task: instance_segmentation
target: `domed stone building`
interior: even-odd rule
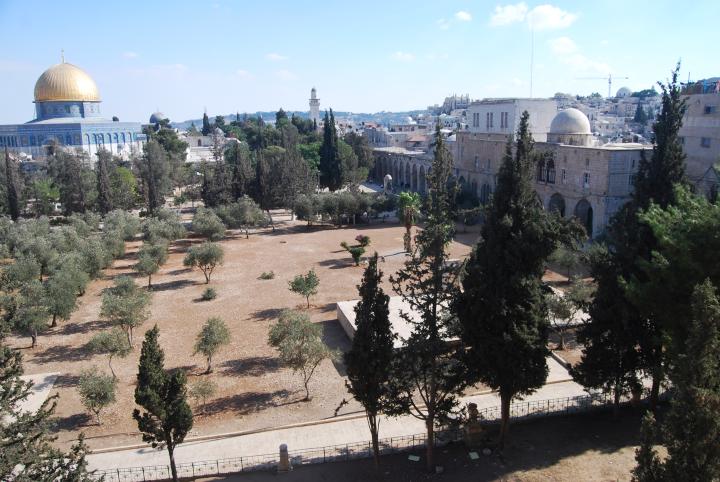
[[[101,98],[96,83],[84,70],[63,60],[60,64],[54,65],[41,74],[34,87],[35,119],[23,124],[0,126],[0,149],[7,147],[10,152],[24,153],[33,157],[44,157],[47,153],[47,147],[53,144],[70,148],[80,148],[92,156],[99,150],[104,148],[113,154],[127,158],[133,150],[139,150],[146,139],[140,123],[113,121],[102,117],[100,108]]]

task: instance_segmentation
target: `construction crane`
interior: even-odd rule
[[[608,76],[606,77],[581,77],[576,79],[581,80],[607,80],[608,84],[608,97],[609,99],[612,95],[612,84],[613,78],[612,74],[608,74]],[[615,79],[629,79],[629,77],[625,76],[618,76],[620,77],[615,77]]]

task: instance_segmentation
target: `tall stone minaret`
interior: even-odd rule
[[[317,98],[315,86],[311,90],[311,97],[309,101],[309,108],[310,106],[309,116],[310,120],[314,121],[319,127],[320,123],[320,111],[319,113],[320,100]]]

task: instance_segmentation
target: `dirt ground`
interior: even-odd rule
[[[82,407],[76,388],[81,371],[94,364],[107,371],[107,356],[90,354],[84,346],[92,336],[110,325],[99,316],[102,292],[120,275],[135,275],[131,270],[140,241],[128,243],[127,254],[106,270],[101,278],[91,283],[71,319],[41,335],[36,349],[29,349],[29,338],[12,338],[10,343],[22,349],[26,374],[60,372],[55,387],[59,396],[57,411],[58,445],[65,448],[83,431],[90,447],[94,449],[141,443],[136,424],[131,417],[138,360],[144,332],[156,323],[160,329],[160,342],[165,352],[165,368],[184,368],[190,385],[204,377],[210,377],[218,386],[217,392],[201,410],[195,406],[195,424],[190,436],[205,435],[263,428],[333,417],[342,399],[349,399],[344,382],[345,371],[341,361],[323,361],[311,382],[311,400],[305,403],[300,377],[280,365],[275,351],[267,345],[268,328],[284,308],[305,309],[305,300],[288,290],[288,280],[314,267],[320,279],[319,293],[311,301],[310,315],[313,321],[322,325],[324,341],[338,351],[346,351],[351,344],[336,319],[335,302],[342,300],[355,299],[363,268],[354,266],[348,254],[340,246],[341,241],[352,242],[358,234],[370,235],[371,243],[368,254],[376,251],[383,257],[384,289],[392,294],[388,276],[400,268],[405,257],[402,251],[404,229],[397,224],[382,223],[352,227],[308,227],[287,217],[276,216],[276,230],[267,229],[249,236],[231,232],[220,242],[225,252],[225,262],[213,274],[209,286],[216,288],[218,295],[213,301],[200,301],[200,295],[207,286],[201,272],[183,267],[182,260],[189,246],[202,239],[179,240],[171,246],[168,261],[153,278],[151,317],[134,335],[135,350],[126,358],[112,360],[118,377],[117,402],[104,412],[102,425],[98,426]],[[204,376],[205,359],[193,355],[194,338],[207,318],[221,317],[230,328],[232,340],[213,360],[214,372]],[[451,258],[466,257],[478,235],[476,229],[458,234],[450,248]],[[360,406],[352,400],[337,413],[344,414],[361,410]],[[275,273],[275,279],[261,280],[259,274],[270,271]],[[136,276],[136,282],[144,287],[148,279]]]
[[[181,240],[171,245],[169,260],[153,278],[151,318],[135,332],[135,349],[126,359],[113,359],[113,366],[119,378],[116,403],[103,414],[103,424],[98,427],[82,406],[76,389],[80,371],[94,364],[107,371],[107,357],[88,353],[84,346],[93,335],[110,326],[99,315],[102,293],[118,275],[131,274],[140,242],[128,243],[127,254],[90,285],[71,319],[41,335],[36,349],[29,349],[29,338],[12,338],[11,344],[22,349],[26,374],[60,372],[55,387],[59,396],[57,409],[59,444],[65,447],[84,431],[91,449],[141,443],[131,416],[137,364],[144,332],[156,323],[160,329],[160,341],[165,353],[165,368],[182,367],[189,374],[189,385],[203,377],[211,377],[219,389],[197,418],[191,436],[261,428],[332,417],[338,404],[348,396],[343,382],[344,370],[341,362],[323,361],[311,383],[312,401],[301,402],[304,395],[300,378],[279,365],[275,351],[267,345],[267,330],[283,308],[304,308],[305,300],[288,290],[288,280],[314,267],[320,279],[319,294],[312,299],[310,313],[313,321],[322,324],[324,341],[340,352],[349,348],[349,341],[336,320],[335,301],[355,299],[363,268],[354,266],[349,256],[340,246],[341,241],[352,242],[359,233],[369,235],[372,243],[367,253],[375,251],[384,256],[385,290],[392,291],[386,278],[398,269],[403,261],[402,244],[403,228],[396,224],[378,224],[339,228],[327,227],[307,228],[303,222],[292,222],[286,217],[277,223],[275,232],[268,229],[247,239],[238,232],[220,242],[225,252],[225,264],[216,269],[209,286],[217,289],[218,297],[206,303],[198,299],[206,286],[202,273],[184,268],[181,262],[188,247],[201,239]],[[232,341],[214,359],[214,373],[204,376],[205,360],[192,354],[195,337],[204,322],[212,316],[221,317],[231,329]],[[476,234],[464,233],[451,246],[451,257],[459,258],[467,254]],[[339,414],[360,410],[359,404],[352,402],[343,407]],[[273,271],[276,278],[269,280],[258,279],[263,271]],[[144,286],[148,279],[136,277],[136,282]]]
[[[467,449],[461,443],[439,449],[438,462],[445,469],[442,474],[429,476],[425,471],[425,455],[423,449],[413,453],[421,457],[419,462],[408,461],[408,453],[383,457],[381,470],[376,472],[371,459],[296,467],[291,473],[280,476],[273,473],[253,473],[205,479],[220,482],[267,482],[281,478],[287,482],[345,481],[350,482],[373,481],[393,481],[404,482],[430,480],[459,482],[500,481],[535,482],[546,481],[562,482],[579,481],[626,481],[631,479],[631,470],[635,466],[634,453],[637,444],[641,417],[639,413],[628,410],[615,420],[608,411],[559,417],[551,417],[513,424],[510,430],[510,438],[503,455],[480,456],[479,460],[471,460]]]

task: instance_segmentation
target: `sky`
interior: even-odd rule
[[[681,80],[720,76],[716,37],[720,1],[614,0],[533,2],[461,0],[306,1],[302,0],[88,1],[0,0],[0,90],[2,97],[0,124],[30,121],[34,117],[33,92],[35,81],[46,68],[59,62],[63,48],[66,61],[85,69],[99,86],[104,117],[118,116],[123,121],[145,121],[157,109],[175,122],[200,117],[205,109],[210,115],[275,110],[307,110],[310,88],[316,86],[322,109],[359,112],[397,111],[426,108],[452,94],[470,94],[471,98],[531,96],[531,60],[532,56],[532,96],[548,97],[557,92],[607,94],[607,74],[614,75],[613,92],[623,85],[639,91],[667,78],[678,60],[682,60]]]

